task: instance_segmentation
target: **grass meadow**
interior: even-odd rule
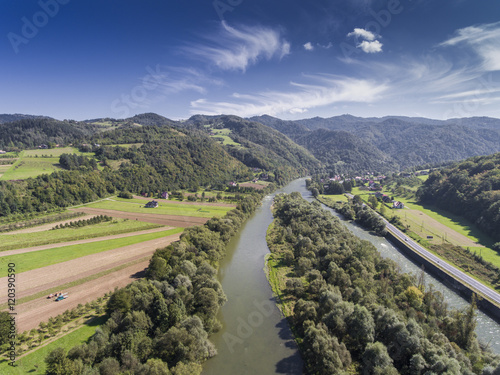
[[[113,198],[113,200],[105,200],[85,205],[85,207],[113,210],[136,213],[159,214],[166,215],[187,216],[209,218],[214,216],[221,217],[225,215],[229,211],[233,209],[232,207],[224,207],[212,205],[192,204],[174,203],[176,202],[158,200],[160,206],[156,208],[145,208],[144,206],[147,201],[143,199],[131,199]]]
[[[61,169],[59,166],[59,157],[64,153],[76,154],[80,155],[93,156],[93,153],[83,153],[72,147],[62,147],[64,148],[45,149],[25,150],[20,152],[18,160],[7,169],[5,170],[0,178],[0,180],[19,180],[37,176],[43,174],[48,174]]]

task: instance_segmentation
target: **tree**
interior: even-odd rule
[[[9,313],[5,311],[1,311],[0,314],[0,346],[1,346],[9,342],[9,335],[11,328],[11,321]]]
[[[368,199],[368,202],[373,209],[376,210],[379,204],[379,202],[377,198],[373,195],[370,195]]]

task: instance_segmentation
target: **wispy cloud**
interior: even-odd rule
[[[368,80],[334,76],[330,75],[312,75],[306,77],[313,83],[304,83],[290,82],[292,89],[288,91],[269,91],[252,94],[233,94],[229,101],[221,102],[208,101],[204,98],[191,102],[192,113],[213,114],[234,114],[244,117],[266,114],[272,115],[304,113],[313,108],[340,103],[352,102],[363,103],[373,103],[389,88],[386,84]]]
[[[217,34],[206,37],[207,43],[194,45],[184,48],[184,51],[194,56],[210,62],[224,70],[240,70],[244,72],[249,66],[255,64],[260,60],[270,60],[273,58],[282,58],[290,53],[290,43],[283,38],[280,31],[262,26],[241,26],[238,28],[232,27],[222,21],[221,28]]]
[[[441,43],[440,46],[450,46],[467,45],[472,48],[475,52],[482,60],[481,68],[485,71],[496,71],[500,70],[500,22],[495,23],[485,24],[458,29],[455,33],[455,36]]]
[[[303,45],[303,46],[305,50],[310,51],[314,50],[314,46],[310,43],[312,42],[308,42]]]

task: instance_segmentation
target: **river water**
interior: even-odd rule
[[[274,194],[265,198],[262,205],[244,225],[238,234],[229,243],[226,256],[220,263],[219,278],[228,300],[219,312],[219,318],[223,325],[221,331],[209,337],[218,349],[218,355],[205,362],[203,375],[286,374],[302,374],[302,362],[289,328],[285,320],[277,308],[263,268],[265,255],[269,253],[265,238],[268,227],[273,219],[270,208]],[[421,271],[419,267],[405,257],[386,239],[372,235],[358,226],[346,221],[342,221],[355,235],[374,244],[382,255],[395,261],[400,266],[402,271],[419,275]],[[493,352],[500,354],[500,325],[484,314],[478,311],[476,333],[483,343],[488,343]],[[468,305],[466,301],[439,281],[427,273],[425,279],[426,285],[432,284],[434,289],[442,292],[449,307],[460,309]],[[305,179],[299,179],[292,182],[277,193],[289,193],[299,191],[305,199],[311,201],[312,197],[305,187]],[[339,218],[335,211],[323,205],[323,207]]]

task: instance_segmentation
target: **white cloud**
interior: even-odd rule
[[[441,43],[440,46],[457,46],[463,44],[467,45],[472,48],[475,52],[482,60],[481,69],[485,71],[496,71],[500,70],[500,22],[480,25],[476,26],[472,26],[457,30],[455,36]]]
[[[314,50],[314,46],[310,43],[312,42],[308,42],[303,45],[303,46],[305,50],[310,51]]]
[[[359,28],[355,28],[353,32],[351,32],[348,34],[346,35],[349,37],[353,36],[357,38],[362,38],[368,41],[372,41],[376,39],[375,34],[367,30]]]
[[[371,42],[367,41],[362,41],[357,47],[362,49],[365,53],[375,53],[382,52],[382,46],[384,45],[377,40]]]
[[[382,48],[383,44],[379,42],[376,38],[375,34],[365,29],[355,28],[354,31],[347,34],[347,37],[354,37],[357,39],[361,38],[365,40],[358,43],[356,47],[361,49],[366,53],[377,53],[382,52]]]
[[[269,91],[252,94],[233,94],[230,101],[216,102],[200,99],[191,102],[192,113],[211,114],[234,114],[244,117],[266,114],[273,115],[305,113],[308,109],[340,103],[350,102],[363,103],[370,103],[379,99],[380,95],[388,89],[387,85],[368,80],[326,75],[315,75],[307,77],[315,83],[309,84],[290,82],[293,90],[287,91]]]
[[[195,45],[183,48],[183,50],[193,56],[209,61],[224,70],[238,70],[245,71],[249,65],[255,64],[260,60],[269,60],[275,57],[282,58],[290,53],[290,43],[283,39],[280,32],[270,28],[259,26],[242,26],[238,29],[230,26],[223,22],[219,34],[205,37],[209,43]]]

